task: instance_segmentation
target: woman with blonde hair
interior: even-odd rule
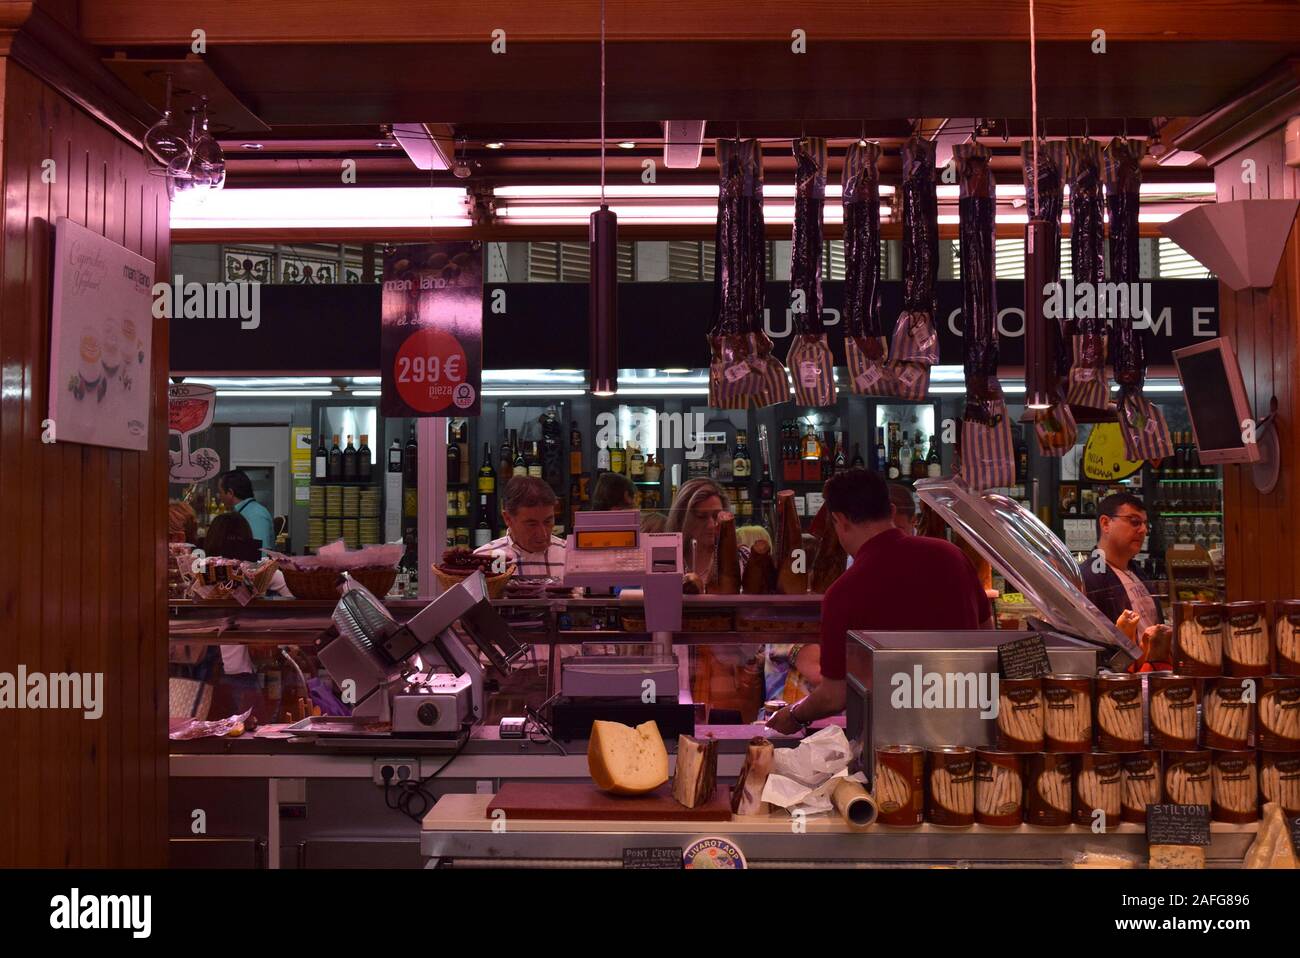
[[[688,481],[681,486],[669,509],[665,531],[683,533],[683,562],[687,573],[697,575],[706,589],[717,578],[716,561],[717,536],[720,526],[719,513],[731,511],[727,495],[716,482],[707,478],[697,478]]]

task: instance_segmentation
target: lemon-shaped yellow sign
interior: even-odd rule
[[[1118,423],[1100,423],[1093,426],[1083,452],[1083,472],[1085,477],[1092,480],[1109,481],[1124,479],[1136,473],[1142,466],[1142,460],[1135,461],[1128,459],[1122,434]]]

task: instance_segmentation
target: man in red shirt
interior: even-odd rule
[[[851,469],[828,480],[824,487],[825,506],[843,548],[855,561],[826,591],[822,605],[820,660],[821,681],[810,695],[776,713],[767,724],[774,730],[791,735],[818,719],[840,713],[846,705],[845,654],[848,630],[895,631],[943,631],[993,628],[991,605],[968,558],[954,545],[941,539],[907,535],[895,526],[896,507],[891,503],[887,482],[878,474],[866,469]]]

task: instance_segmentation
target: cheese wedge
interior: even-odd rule
[[[1263,818],[1256,838],[1245,857],[1245,867],[1255,869],[1297,869],[1297,859],[1291,843],[1288,826],[1280,806],[1270,802],[1265,805]]]
[[[669,763],[666,749],[655,721],[649,721],[634,728],[616,722],[594,721],[588,751],[589,772],[597,787],[615,794],[641,794],[652,791],[669,779]]]

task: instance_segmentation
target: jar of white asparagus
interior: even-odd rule
[[[1092,827],[1099,819],[1097,813],[1103,813],[1105,826],[1117,823],[1121,820],[1121,756],[1101,751],[1092,751],[1078,756],[1074,779],[1073,817],[1076,824]]]
[[[1182,602],[1174,604],[1174,642],[1173,661],[1174,671],[1182,675],[1201,676],[1213,676],[1221,674],[1225,625],[1224,606],[1218,603],[1206,602]]]
[[[977,749],[975,759],[975,822],[982,825],[1005,827],[1015,827],[1023,822],[1024,813],[1023,756],[1018,753],[989,749]]]
[[[875,747],[873,787],[878,809],[877,823],[897,827],[914,827],[923,824],[925,753],[921,747],[906,745],[886,745]]]
[[[953,827],[966,827],[974,824],[974,751],[970,748],[959,746],[929,748],[927,751],[926,820],[932,824]]]
[[[1224,637],[1223,666],[1225,674],[1231,676],[1260,676],[1268,674],[1270,656],[1268,627],[1265,603],[1253,601],[1232,602],[1225,606],[1227,624]]]
[[[1144,750],[1121,755],[1121,821],[1145,825],[1147,805],[1161,803],[1163,792],[1159,750]]]
[[[1096,678],[1096,725],[1100,749],[1109,752],[1126,752],[1142,750],[1145,741],[1143,717],[1142,684],[1140,675],[1104,673]]]
[[[1085,675],[1050,674],[1042,678],[1044,705],[1044,731],[1045,747],[1048,752],[1088,752],[1092,745],[1092,677]]]
[[[1252,689],[1257,683],[1251,679],[1220,677],[1205,680],[1203,703],[1204,745],[1218,749],[1244,749],[1249,746],[1255,708],[1254,703],[1256,694]]]
[[[1300,754],[1292,753],[1261,751],[1260,756],[1260,790],[1265,801],[1277,803],[1288,817],[1300,815]]]
[[[1188,751],[1167,751],[1163,753],[1164,765],[1164,788],[1167,802],[1175,804],[1210,806],[1212,797],[1211,767],[1211,752],[1207,750],[1192,750]]]
[[[1039,678],[1020,678],[1016,679],[1000,679],[998,684],[999,704],[997,719],[997,741],[999,749],[1008,752],[1034,752],[1043,750],[1043,707],[1042,686]]]
[[[1199,679],[1164,672],[1150,674],[1148,678],[1150,745],[1165,750],[1182,750],[1195,748],[1198,743],[1197,728],[1197,708],[1199,700]]]
[[[1256,757],[1254,750],[1215,750],[1212,754],[1212,818],[1216,821],[1239,824],[1254,822],[1259,818],[1258,787]]]
[[[1274,603],[1273,612],[1273,626],[1274,648],[1276,656],[1276,672],[1289,675],[1300,675],[1300,600],[1282,600]]]
[[[1037,753],[1026,756],[1026,823],[1038,826],[1066,826],[1071,823],[1073,766],[1073,755],[1058,753]]]
[[[1300,677],[1286,676],[1268,676],[1256,680],[1259,686],[1257,744],[1262,749],[1273,751],[1300,751]]]

